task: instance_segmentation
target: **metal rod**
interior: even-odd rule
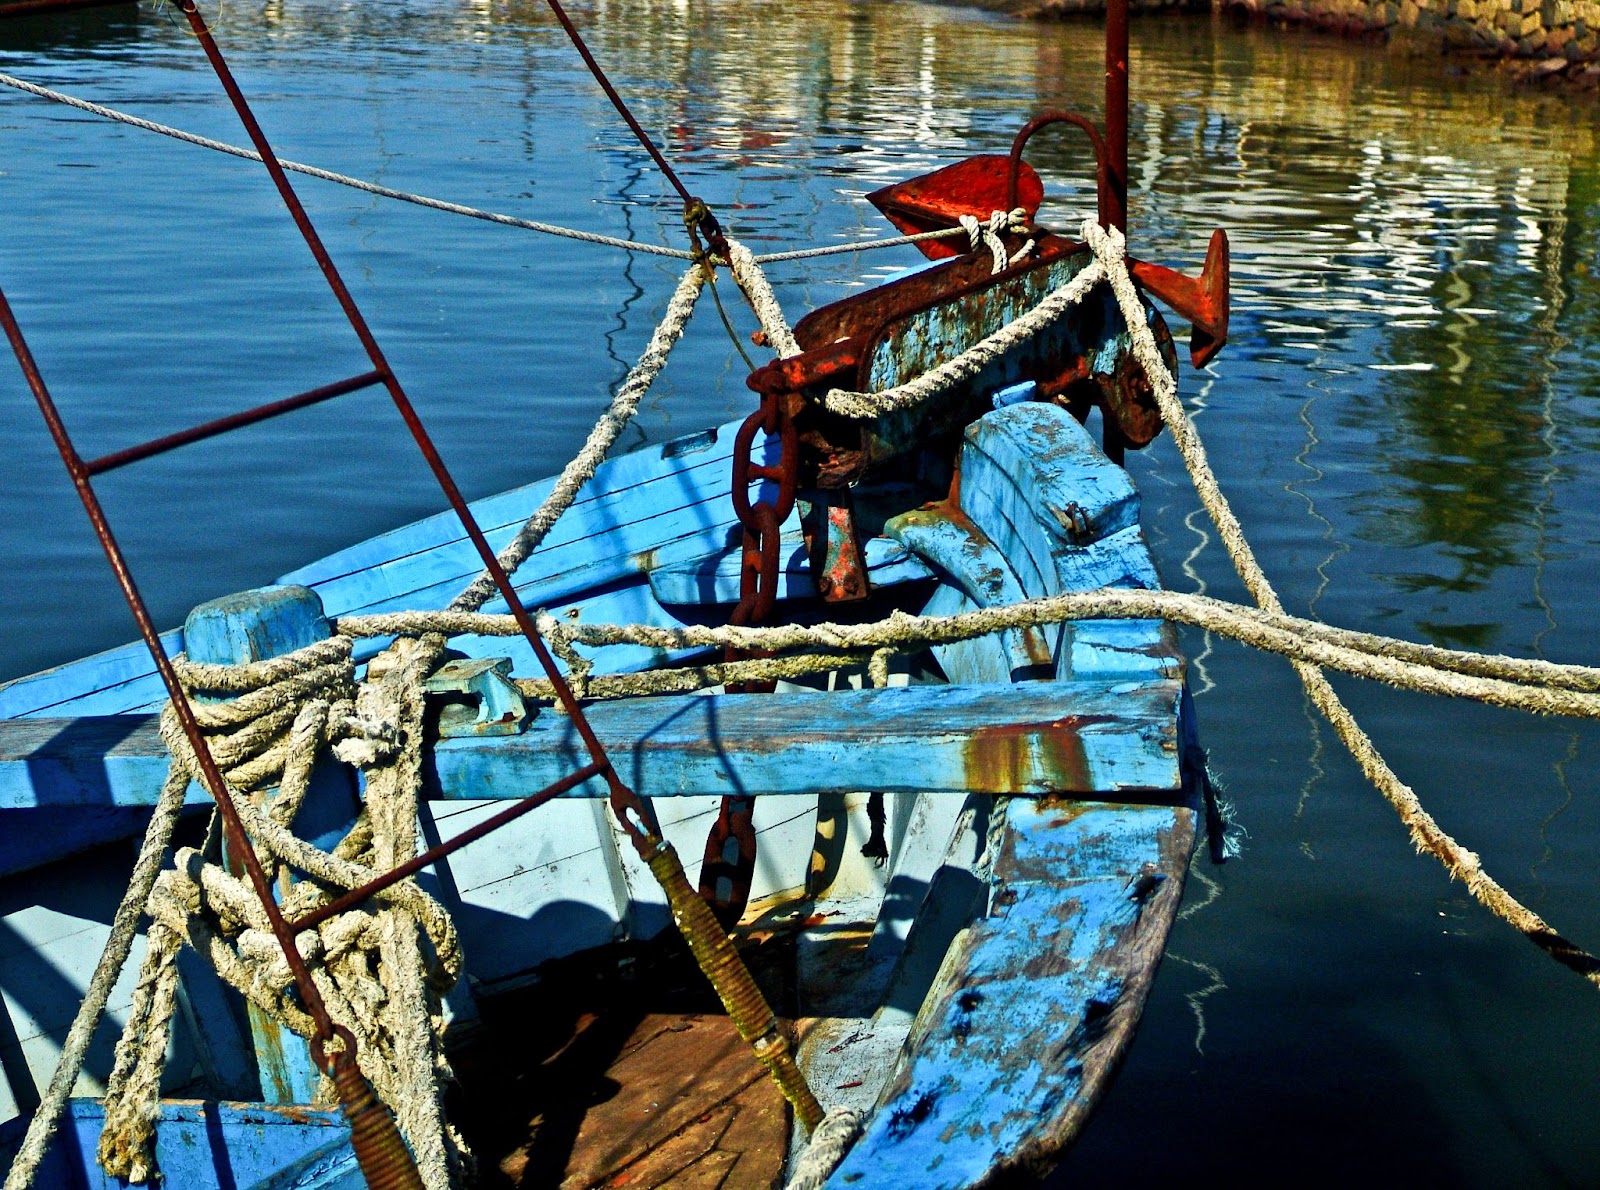
[[[1101,223],[1126,233],[1127,201],[1129,82],[1129,23],[1128,0],[1107,0],[1105,109],[1106,183]]]
[[[313,405],[382,382],[385,376],[375,370],[249,410],[222,418],[139,445],[101,456],[84,464],[87,474],[96,475],[196,442],[272,418],[281,414]]]
[[[531,615],[524,607],[410,401],[388,363],[320,239],[193,1],[180,0],[180,6],[296,225],[367,354],[380,373],[396,407],[445,496],[548,678],[560,703],[573,722],[592,761],[602,766],[614,808],[636,847],[644,855],[647,841],[623,810],[636,814],[645,833],[656,834],[649,807],[621,782],[571,690],[543,642]]]
[[[666,159],[633,115],[590,51],[559,0],[546,0],[549,6],[594,77],[627,125],[686,204],[696,201],[677,176]]]
[[[376,893],[410,876],[592,778],[603,774],[605,768],[598,764],[590,764],[577,770],[540,791],[516,803],[436,847],[418,855],[369,882],[352,889],[290,923],[290,928],[297,933],[303,932],[360,903]]]
[[[292,973],[303,1006],[317,1024],[320,1039],[331,1039],[332,1021],[274,897],[272,888],[247,838],[224,781],[186,694],[162,645],[147,608],[91,484],[87,468],[79,457],[5,296],[0,291],[0,321],[52,437],[77,490],[91,524],[164,685],[199,768],[202,782],[217,804],[230,845],[237,850]]]

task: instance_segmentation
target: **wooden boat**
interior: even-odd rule
[[[978,1186],[1040,1175],[1082,1126],[1130,1039],[1176,909],[1193,845],[1201,779],[1181,657],[1161,622],[1105,620],[1017,627],[905,651],[879,687],[863,657],[844,658],[767,694],[704,691],[594,700],[584,714],[609,756],[684,855],[718,854],[700,840],[741,801],[753,802],[754,862],[743,856],[739,937],[795,1035],[800,1067],[823,1105],[861,1108],[865,1127],[826,1185]],[[875,621],[895,610],[946,616],[1075,590],[1159,584],[1139,530],[1137,492],[1079,421],[1097,405],[1113,455],[1154,435],[1120,309],[1104,291],[930,403],[865,424],[818,411],[816,396],[845,378],[866,393],[888,389],[960,353],[1036,305],[1090,264],[1085,245],[1032,228],[1033,249],[996,272],[985,247],[813,313],[795,328],[801,354],[758,372],[751,387],[795,399],[802,503],[783,511],[774,599],[782,622]],[[663,992],[674,958],[648,940],[674,937],[668,900],[604,806],[597,776],[431,867],[421,880],[451,911],[464,942],[472,993],[453,998],[467,1103],[504,1117],[531,1068],[475,1099],[469,1073],[510,1051],[543,1068],[543,1130],[494,1154],[500,1176],[520,1185],[778,1185],[802,1131],[718,1014]],[[0,685],[0,886],[5,927],[28,944],[6,960],[0,985],[37,1026],[10,1019],[0,1039],[12,1144],[53,1065],[61,1029],[107,934],[100,922],[127,882],[123,840],[141,831],[166,778],[169,755],[157,723],[168,689],[142,643]],[[672,628],[726,621],[749,565],[730,471],[749,436],[747,419],[604,462],[513,580],[519,601],[566,624],[626,623]],[[350,1128],[338,1111],[311,1105],[318,1070],[294,1037],[252,1017],[203,964],[185,962],[172,1051],[153,1160],[169,1186],[344,1187],[364,1184]],[[446,842],[584,764],[576,722],[510,679],[538,673],[532,641],[469,632],[451,637],[452,661],[431,676],[423,826],[429,842]],[[313,641],[350,617],[444,609],[482,565],[456,514],[440,513],[303,566],[266,587],[202,605],[160,647],[218,665],[253,660]],[[900,226],[921,231],[1001,207],[1000,184],[1036,209],[1038,179],[1016,160],[979,158],[875,196]],[[122,1185],[94,1164],[105,1113],[94,1098],[75,1099],[37,1184],[66,1187]],[[1194,318],[1198,354],[1221,345],[1225,257],[1198,283],[1140,264],[1134,274]],[[716,661],[708,649],[629,643],[592,649],[589,680]],[[552,480],[476,502],[470,512],[498,550],[550,496]],[[295,821],[306,836],[349,824],[349,783]],[[580,1088],[615,1080],[604,1103],[560,1103],[577,1065]],[[782,438],[756,448],[754,477],[779,475]],[[622,1007],[620,1032],[595,1025],[585,995]],[[518,1033],[546,1033],[566,1013],[577,1038],[531,1047]],[[1115,202],[1126,154],[1102,161],[1102,197]],[[377,655],[384,638],[356,645],[358,665]],[[774,498],[771,477],[744,504]]]

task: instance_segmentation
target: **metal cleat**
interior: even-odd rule
[[[446,661],[424,683],[425,693],[440,697],[436,731],[440,738],[513,735],[520,734],[538,711],[528,709],[520,691],[510,677],[511,663],[509,657],[493,658],[464,658]]]

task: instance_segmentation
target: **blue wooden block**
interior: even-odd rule
[[[155,1154],[163,1185],[178,1190],[363,1190],[367,1186],[350,1146],[350,1130],[337,1109],[192,1100],[162,1100],[155,1132]],[[104,1174],[95,1159],[96,1144],[105,1122],[103,1105],[95,1100],[73,1099],[34,1185],[45,1190],[127,1190],[127,1183]],[[20,1118],[0,1128],[0,1149],[17,1140],[26,1121]]]
[[[903,513],[885,523],[885,533],[901,542],[919,556],[938,567],[977,607],[1005,606],[1028,598],[1005,556],[976,524],[959,512],[942,505]],[[998,635],[1009,662],[1009,671],[998,680],[1011,681],[1052,676],[1056,665],[1055,650],[1061,627],[1029,627],[1002,630]]]
[[[269,659],[302,649],[330,636],[333,631],[317,595],[303,585],[283,584],[225,596],[196,606],[185,621],[184,633],[190,660],[213,665],[237,665]],[[247,1006],[262,1096],[269,1103],[310,1103],[314,1098],[321,1077],[304,1041],[272,1021],[252,1005]],[[329,846],[346,832],[360,809],[348,770],[324,763],[313,772],[310,787],[295,818],[296,833],[322,846]],[[244,869],[224,838],[223,861],[237,874]],[[269,803],[277,789],[264,791]]]
[[[265,660],[301,649],[332,636],[332,627],[325,616],[320,599],[310,590],[300,585],[277,585],[229,595],[197,605],[188,615],[184,627],[187,654],[192,661],[209,664],[230,665]]]

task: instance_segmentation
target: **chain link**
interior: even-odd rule
[[[745,419],[736,433],[732,453],[732,504],[743,530],[739,601],[730,616],[731,625],[744,626],[766,623],[776,602],[781,570],[781,527],[794,508],[798,478],[798,442],[787,393],[763,392],[759,408]],[[748,902],[756,852],[753,816],[754,798],[726,795],[707,839],[699,890],[724,928],[733,928]],[[779,453],[775,465],[755,462],[757,436],[779,439]],[[770,693],[776,686],[770,680],[729,685],[730,693]],[[756,482],[777,484],[775,499],[751,498],[751,484]],[[768,655],[729,647],[726,652],[728,662]]]

